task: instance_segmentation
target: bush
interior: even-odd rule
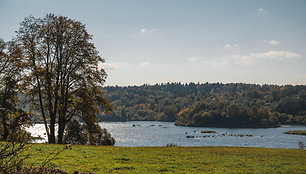
[[[304,149],[305,146],[303,142],[301,141],[298,142],[299,148],[300,149]]]
[[[28,166],[21,169],[20,173],[33,174],[39,174],[37,173],[42,174],[68,174],[68,173],[59,169],[49,168],[41,166],[40,167],[32,166]]]
[[[67,125],[64,136],[63,142],[67,144],[77,144],[86,145],[84,144],[93,145],[114,145],[115,143],[115,139],[108,133],[106,129],[102,129],[99,124],[96,123],[92,125],[83,125],[76,120],[76,119],[72,119]]]
[[[87,144],[88,140],[88,136],[87,131],[85,126],[80,124],[75,118],[67,123],[66,130],[63,138],[63,142],[66,144],[79,144],[83,145]]]
[[[112,136],[111,138],[111,134],[107,132],[108,131],[104,128],[102,129],[99,124],[95,124],[95,126],[94,126],[90,129],[95,131],[89,131],[89,144],[92,145],[106,145],[111,146],[115,144],[115,140]]]
[[[178,145],[173,143],[170,143],[166,144],[166,147],[177,147]]]
[[[24,165],[24,159],[25,159],[29,156],[25,155],[21,155],[27,148],[27,146],[26,141],[20,142],[16,142],[8,139],[8,141],[4,142],[0,142],[0,173],[20,173]],[[14,137],[22,139],[23,139],[27,138],[25,136],[27,135],[16,135],[10,134],[9,137]]]

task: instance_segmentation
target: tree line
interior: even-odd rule
[[[126,121],[133,120],[168,121],[175,121],[175,125],[190,126],[203,126],[226,127],[274,127],[280,124],[297,124],[306,125],[306,85],[285,85],[281,86],[275,85],[262,85],[238,83],[223,84],[221,83],[189,83],[189,84],[175,83],[161,84],[123,87],[115,86],[109,86],[102,88],[106,91],[105,95],[114,105],[114,113],[100,115],[100,121]]]

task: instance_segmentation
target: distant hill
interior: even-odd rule
[[[188,126],[203,126],[226,127],[274,127],[280,124],[299,124],[306,125],[306,85],[300,85],[295,86],[289,85],[284,86],[270,85],[261,85],[238,83],[223,84],[221,83],[209,83],[199,84],[191,83],[187,84],[175,83],[161,84],[123,87],[115,86],[109,86],[104,88],[106,93],[105,96],[114,104],[114,112],[108,115],[100,115],[100,121],[134,121],[138,120],[163,121],[175,121],[175,125]]]

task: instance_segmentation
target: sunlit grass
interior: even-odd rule
[[[72,146],[72,150],[67,149],[60,153],[51,163],[54,166],[70,173],[75,171],[84,172],[107,173],[156,173],[160,172],[173,173],[306,173],[306,151],[295,149],[277,149],[257,148],[235,147],[116,147],[94,146]],[[35,144],[30,148],[31,158],[27,161],[40,166],[49,154],[58,150],[65,145],[57,145]]]

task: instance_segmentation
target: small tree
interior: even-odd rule
[[[114,145],[115,143],[115,139],[108,133],[106,129],[102,129],[98,124],[91,125],[81,124],[76,119],[72,119],[67,125],[64,136],[64,143],[75,144],[79,144],[86,145],[84,144],[95,145]]]
[[[21,70],[18,65],[20,64],[21,51],[14,42],[5,42],[0,38],[0,134],[3,140],[6,140],[11,133],[15,133],[21,130],[21,125],[26,123],[31,119],[26,112],[19,108],[18,85]]]
[[[80,124],[76,119],[71,119],[73,120],[70,120],[66,127],[65,131],[64,138],[63,142],[67,144],[79,144],[83,145],[87,144],[88,140],[88,134],[87,134],[85,126]]]
[[[107,132],[108,131],[104,128],[102,129],[99,124],[95,124],[94,126],[91,126],[87,128],[89,133],[89,144],[92,145],[98,145],[111,146],[115,144],[115,140],[112,136],[111,138],[111,134]]]

